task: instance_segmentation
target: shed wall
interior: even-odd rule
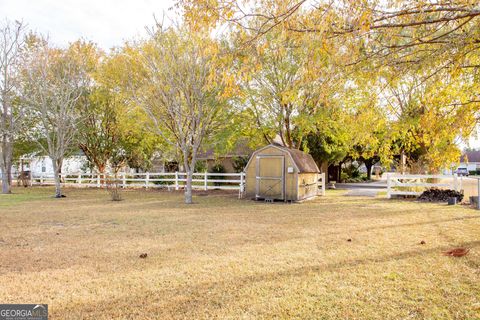
[[[284,200],[298,201],[316,196],[318,192],[318,183],[319,173],[299,172],[296,164],[295,164],[288,151],[280,149],[274,146],[268,146],[263,149],[258,150],[254,152],[245,170],[246,176],[245,185],[246,196],[249,198],[256,198],[257,190],[257,158],[264,156],[281,156],[284,160],[283,168],[281,168],[281,161],[270,161],[262,159],[262,166],[260,176],[269,176],[269,171],[274,176],[278,176],[279,169],[283,169],[284,181]],[[274,194],[272,186],[268,181],[259,184],[260,194],[265,190],[269,191],[270,195]],[[278,197],[272,197],[270,198],[281,199],[281,188],[275,187],[275,193],[278,193]],[[276,168],[264,168],[270,164]]]
[[[293,162],[289,154],[284,151],[274,147],[269,147],[259,151],[253,153],[252,158],[250,162],[245,170],[246,174],[246,196],[249,198],[255,198],[256,194],[256,169],[257,163],[256,158],[263,155],[270,156],[283,156],[285,161],[284,162],[285,164],[283,170],[284,170],[285,196],[285,200],[297,200],[297,171]],[[292,167],[294,171],[293,173],[288,173],[287,170],[288,167]]]
[[[318,178],[319,178],[317,173],[300,173],[298,176],[298,200],[301,200],[313,197],[317,195],[318,191]]]

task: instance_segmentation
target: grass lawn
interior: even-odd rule
[[[244,319],[264,318],[341,319],[480,319],[480,213],[467,207],[370,198],[344,197],[341,191],[328,192],[326,197],[300,204],[269,204],[237,199],[235,194],[211,193],[207,196],[196,196],[194,205],[184,206],[182,193],[162,191],[124,191],[122,202],[111,202],[105,190],[69,189],[65,199],[52,199],[53,188],[14,189],[15,195],[0,196],[0,303],[49,303],[50,319],[148,319],[193,318]],[[466,257],[458,258],[445,256],[441,253],[458,245],[472,249]],[[141,253],[149,253],[146,259],[138,258]]]

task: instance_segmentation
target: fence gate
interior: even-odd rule
[[[425,188],[440,187],[448,188],[457,191],[461,189],[462,180],[459,180],[457,175],[450,175],[406,174],[397,174],[387,173],[387,198],[391,198],[394,195],[404,195],[420,196]],[[431,182],[429,181],[434,179],[439,181],[437,182]]]
[[[256,198],[285,200],[285,178],[284,167],[285,161],[284,156],[279,156],[261,155],[256,157]]]

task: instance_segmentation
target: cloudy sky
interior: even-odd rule
[[[29,28],[43,34],[48,34],[51,41],[56,44],[63,46],[79,38],[84,38],[95,42],[104,49],[122,45],[123,41],[138,36],[145,35],[145,26],[152,26],[154,21],[153,14],[160,19],[165,11],[170,17],[174,13],[167,10],[173,6],[174,0],[0,0],[0,19],[21,20],[27,23]]]

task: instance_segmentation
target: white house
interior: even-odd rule
[[[22,170],[22,162],[23,164],[23,170],[29,170],[33,176],[53,176],[53,167],[52,162],[50,158],[46,156],[36,156],[32,157],[26,157],[22,158],[20,163],[18,167],[14,169],[13,175],[16,176],[18,172]],[[61,172],[76,173],[84,172],[87,165],[87,158],[83,155],[76,155],[64,159]]]
[[[468,171],[473,171],[480,170],[480,151],[467,151],[461,156],[460,161],[459,169],[460,168],[467,168]]]

